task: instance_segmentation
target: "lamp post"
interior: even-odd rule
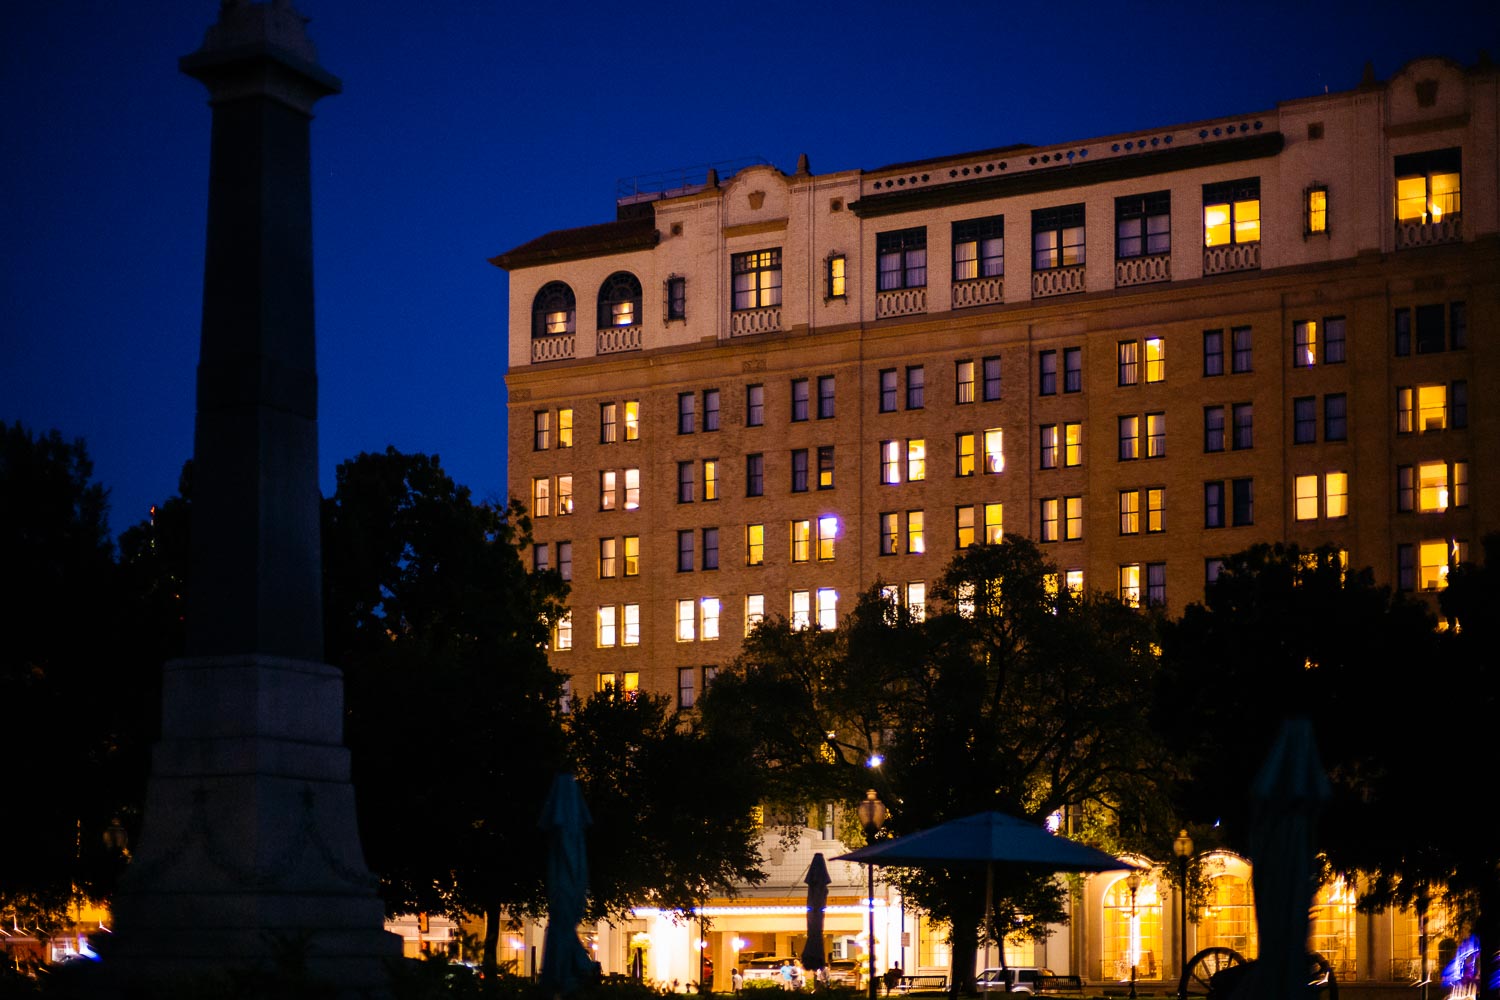
[[[1194,847],[1193,840],[1183,828],[1173,842],[1173,850],[1178,862],[1180,879],[1179,890],[1179,955],[1180,967],[1178,1000],[1185,1000],[1186,988],[1186,974],[1188,966],[1187,943],[1187,922],[1186,913],[1188,890],[1188,870]]]
[[[1130,919],[1128,939],[1128,947],[1130,954],[1130,987],[1129,996],[1130,1000],[1136,1000],[1137,996],[1136,988],[1138,953],[1138,936],[1136,902],[1141,880],[1139,872],[1132,872],[1126,879],[1130,895]]]
[[[872,843],[887,819],[888,809],[878,798],[874,790],[870,789],[858,806],[858,815],[868,843]],[[869,972],[868,977],[868,1000],[875,1000],[876,994],[875,935],[875,911],[873,873],[873,863],[868,863],[868,939],[867,943]]]

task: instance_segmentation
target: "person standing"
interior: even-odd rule
[[[743,984],[743,976],[740,968],[737,966],[732,969],[731,982],[733,992],[737,995],[741,992]]]

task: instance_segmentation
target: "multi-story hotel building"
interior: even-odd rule
[[[615,221],[547,234],[493,259],[509,273],[509,487],[534,513],[535,565],[555,567],[572,581],[572,618],[554,637],[552,663],[571,674],[575,690],[649,688],[688,706],[763,615],[831,627],[876,582],[915,605],[958,549],[1011,532],[1035,538],[1060,569],[1061,582],[1176,611],[1202,596],[1222,557],[1257,542],[1334,543],[1383,582],[1414,593],[1440,590],[1450,565],[1500,524],[1500,410],[1491,399],[1500,374],[1500,81],[1495,68],[1428,59],[1347,92],[1299,98],[1253,113],[1050,146],[1013,146],[825,175],[755,166],[681,187],[620,198]],[[1108,979],[1119,887],[1100,882],[1075,920],[1074,969]],[[1338,958],[1344,978],[1394,978],[1405,930],[1356,935],[1365,951]]]

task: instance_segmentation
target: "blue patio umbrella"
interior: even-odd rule
[[[806,924],[807,940],[800,956],[803,967],[810,971],[822,968],[827,964],[823,939],[828,888],[831,880],[823,854],[819,852],[814,854],[809,870],[804,880],[808,887]]]
[[[550,790],[538,826],[551,834],[547,863],[548,924],[545,934],[541,978],[543,987],[557,994],[571,994],[592,977],[595,965],[578,938],[577,927],[584,915],[588,888],[588,875],[585,830],[592,820],[573,774],[558,774]]]

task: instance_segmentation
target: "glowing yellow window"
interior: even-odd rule
[[[624,575],[628,577],[639,575],[640,552],[639,547],[639,536],[628,535],[623,537],[624,563]]]
[[[640,403],[636,401],[625,401],[624,408],[625,440],[635,440],[639,439],[640,423]]]
[[[1119,596],[1121,601],[1131,607],[1139,607],[1140,601],[1140,564],[1130,564],[1121,566],[1119,572]]]
[[[838,518],[834,515],[823,515],[818,518],[817,525],[817,558],[821,561],[829,561],[835,559],[835,541],[838,531]]]
[[[747,564],[752,566],[761,565],[764,559],[764,524],[749,524],[747,528]]]
[[[705,501],[711,501],[717,499],[717,460],[704,460],[703,465],[703,492]]]
[[[846,258],[840,254],[829,259],[828,286],[828,293],[830,298],[846,297]]]
[[[1146,366],[1145,371],[1145,381],[1149,383],[1160,382],[1164,380],[1164,339],[1159,337],[1146,338],[1145,345]]]
[[[1398,220],[1402,222],[1427,222],[1427,180],[1425,176],[1397,178],[1397,200]]]
[[[1296,520],[1315,520],[1318,515],[1318,475],[1303,475],[1295,477],[1295,498],[1294,515]]]
[[[917,481],[925,479],[925,439],[908,439],[907,444],[907,481]]]
[[[1443,511],[1449,507],[1448,472],[1446,462],[1424,462],[1418,466],[1419,510],[1426,512]]]
[[[1237,244],[1255,242],[1260,240],[1260,203],[1258,199],[1240,201],[1234,202],[1234,237]]]
[[[1327,232],[1327,188],[1311,188],[1307,193],[1306,216],[1306,229],[1309,234]]]
[[[925,552],[924,529],[924,511],[909,511],[907,517],[907,551],[911,554],[921,554]]]
[[[810,554],[811,530],[811,521],[804,519],[791,522],[791,561],[796,562],[807,562]]]
[[[975,534],[974,518],[975,512],[973,506],[961,506],[956,509],[956,547],[961,549],[973,546]]]
[[[746,598],[745,634],[748,636],[764,619],[764,594],[749,594]]]
[[[1071,467],[1081,465],[1081,423],[1069,423],[1064,425],[1065,431],[1065,453],[1064,464]]]
[[[1005,463],[1003,448],[1003,430],[999,428],[991,428],[984,431],[985,467],[985,472],[989,474],[996,474],[1004,471]]]
[[[717,640],[719,636],[719,623],[721,603],[717,597],[705,597],[700,600],[700,614],[701,626],[700,635],[703,640]]]
[[[638,646],[640,641],[640,608],[638,604],[625,604],[623,608],[623,625],[622,646]],[[627,690],[629,690],[629,678],[633,675],[626,673]]]
[[[630,300],[610,303],[611,324],[615,326],[629,326],[635,322],[635,311],[634,302]]]
[[[1328,472],[1324,478],[1325,508],[1325,515],[1330,518],[1340,518],[1348,515],[1348,474],[1343,472]]]
[[[1003,538],[1003,504],[998,502],[984,504],[984,541],[988,544],[998,544]]]
[[[1084,577],[1082,569],[1072,569],[1064,572],[1064,587],[1073,597],[1081,597],[1083,593],[1083,585]]]
[[[1456,172],[1432,174],[1430,181],[1430,197],[1428,209],[1432,221],[1436,222],[1449,215],[1457,214],[1461,211],[1460,174]]]
[[[1417,390],[1418,427],[1421,432],[1444,430],[1446,425],[1446,416],[1447,386],[1441,385],[1420,386]]]
[[[612,672],[604,672],[597,675],[596,686],[597,691],[602,692],[614,691],[616,684],[616,675]]]
[[[564,448],[573,447],[573,410],[569,408],[558,409],[558,448]]]
[[[1229,244],[1231,235],[1230,220],[1230,205],[1226,203],[1204,205],[1204,222],[1205,246],[1211,247]]]
[[[1427,591],[1443,589],[1447,585],[1449,568],[1450,544],[1447,540],[1432,540],[1420,542],[1420,588]]]
[[[573,312],[566,310],[549,312],[545,314],[545,329],[547,334],[563,334],[569,332],[570,322]]]
[[[974,457],[975,435],[971,433],[962,433],[957,436],[956,450],[957,454],[957,463],[956,476],[971,476],[974,472]]]

